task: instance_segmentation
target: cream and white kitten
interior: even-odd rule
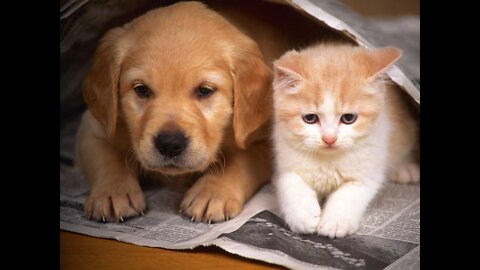
[[[389,47],[372,50],[349,45],[321,44],[298,51],[289,51],[274,63],[275,76],[273,84],[274,92],[274,129],[273,134],[276,168],[274,179],[281,214],[292,231],[303,233],[316,233],[330,237],[342,237],[357,232],[362,215],[387,175],[392,179],[403,183],[420,181],[420,170],[416,153],[418,129],[414,114],[406,104],[400,89],[392,83],[388,84],[383,72],[401,56],[400,49]]]

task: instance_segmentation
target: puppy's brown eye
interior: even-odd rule
[[[349,125],[354,123],[357,119],[358,118],[357,114],[353,113],[342,114],[340,121],[345,124]]]
[[[215,90],[213,87],[207,86],[200,86],[196,88],[195,93],[198,98],[200,98],[200,99],[209,97]]]
[[[150,97],[151,93],[151,90],[145,85],[139,84],[135,86],[134,85],[134,90],[140,98],[146,98]]]
[[[319,121],[319,119],[317,115],[315,114],[310,113],[308,114],[303,115],[302,119],[307,123],[309,124],[313,124]]]

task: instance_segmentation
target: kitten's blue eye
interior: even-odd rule
[[[349,125],[354,123],[357,120],[358,116],[357,114],[353,113],[342,114],[340,121],[345,124]]]
[[[318,122],[319,119],[317,115],[316,114],[312,114],[311,113],[303,115],[302,119],[307,123],[309,124],[313,124],[317,122]]]

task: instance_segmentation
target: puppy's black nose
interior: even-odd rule
[[[155,138],[155,146],[160,153],[164,156],[170,158],[176,157],[182,153],[186,147],[188,142],[187,138],[181,133],[159,133]]]

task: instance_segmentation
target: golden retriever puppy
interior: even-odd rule
[[[139,177],[148,177],[170,183],[193,183],[184,196],[179,209],[195,220],[207,222],[228,220],[240,212],[244,204],[271,176],[271,160],[265,124],[270,116],[272,71],[265,63],[257,44],[217,13],[198,2],[182,2],[170,6],[153,10],[123,26],[112,29],[104,35],[95,53],[91,68],[84,81],[84,96],[88,109],[83,116],[77,139],[78,161],[91,186],[91,193],[85,204],[85,213],[90,218],[106,221],[122,221],[126,217],[142,214],[146,207],[143,193],[139,184]]]

